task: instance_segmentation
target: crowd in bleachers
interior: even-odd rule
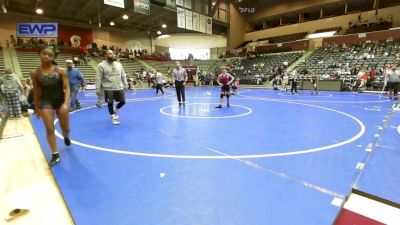
[[[284,35],[271,37],[265,38],[263,38],[256,41],[261,41],[268,40],[270,44],[271,43],[282,43],[287,42],[294,41],[302,39],[306,38],[304,37],[309,33],[305,32],[301,32],[297,33]]]
[[[325,79],[342,79],[351,83],[356,80],[360,80],[364,74],[374,74],[372,79],[368,82],[368,88],[373,88],[378,89],[383,85],[384,79],[384,72],[387,68],[399,65],[400,59],[400,41],[396,41],[389,37],[386,41],[365,42],[347,45],[345,44],[339,45],[337,44],[327,45],[317,49],[307,58],[307,60],[299,64],[296,68],[300,73],[300,78],[308,79],[311,71]]]
[[[297,60],[302,56],[303,52],[284,52],[286,53],[264,54],[258,54],[255,56],[240,59],[236,61],[229,65],[232,69],[235,77],[240,78],[242,84],[248,84],[261,85],[263,81],[271,81],[274,77],[282,75],[291,64]]]

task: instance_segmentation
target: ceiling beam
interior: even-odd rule
[[[79,18],[82,14],[87,8],[88,7],[93,4],[93,2],[96,0],[89,0],[91,1],[87,1],[85,5],[76,13],[75,18]]]
[[[99,20],[99,16],[101,21],[101,16],[106,12],[108,12],[106,11],[110,9],[113,7],[105,6],[105,8],[101,9],[102,10],[98,13],[96,13],[96,17],[95,15],[91,20],[91,21],[95,21],[100,22]]]
[[[216,4],[215,4],[211,10],[208,15],[209,17],[213,17],[218,9],[222,1],[223,0],[217,0]]]
[[[59,7],[57,9],[55,13],[57,15],[60,13],[65,4],[66,4],[67,0],[63,0]]]
[[[117,16],[113,17],[110,21],[115,21],[113,22],[123,20],[122,17],[124,14],[130,14],[128,13],[133,12],[134,8],[134,7],[135,6],[131,7],[127,9],[126,9],[121,13]],[[125,24],[128,22],[123,23]]]

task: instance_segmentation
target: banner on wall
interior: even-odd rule
[[[192,9],[192,0],[184,0],[184,7],[188,9]]]
[[[200,17],[199,20],[199,32],[204,33],[206,33],[206,17],[207,16],[203,15],[198,16]]]
[[[210,17],[206,17],[206,33],[208,34],[212,34],[212,18]]]
[[[176,0],[166,0],[166,5],[169,6],[176,6],[175,1]]]
[[[150,15],[150,1],[148,0],[133,0],[134,4],[134,12],[143,14],[148,15]]]
[[[187,27],[185,25],[185,10],[182,8],[177,7],[177,25],[179,28],[183,28]]]
[[[186,29],[191,30],[193,30],[192,19],[193,21],[193,15],[192,11],[188,10],[185,10],[186,19],[185,24],[186,22]]]
[[[184,6],[184,0],[176,0],[176,5],[179,6]]]
[[[199,27],[199,23],[200,15],[197,13],[193,12],[192,22],[193,30],[199,32],[200,28]]]
[[[16,36],[23,38],[34,37],[53,38],[58,37],[58,24],[56,23],[17,23],[17,29]]]
[[[124,0],[104,0],[104,4],[105,4],[121,8],[125,8],[124,5]]]

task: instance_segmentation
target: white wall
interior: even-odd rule
[[[114,30],[110,30],[89,25],[89,24],[84,25],[82,24],[74,24],[78,27],[83,27],[87,28],[92,29],[92,33],[93,39],[98,45],[104,44],[108,46],[114,45],[120,47],[136,46],[150,50],[150,41],[147,36],[147,32],[134,32],[132,31],[128,32]],[[10,13],[6,14],[0,13],[0,43],[5,47],[5,41],[10,39],[9,38],[12,33],[16,37],[16,24],[19,22],[41,22],[50,21],[69,26],[75,25],[67,22],[69,21],[63,21],[51,19],[42,18],[37,16],[27,16],[15,15]]]
[[[169,38],[157,39],[155,41],[155,45],[165,47],[179,48],[186,49],[202,49],[209,48],[226,47],[226,37],[221,36],[217,35],[211,35],[195,33],[186,33],[184,34],[171,34]]]

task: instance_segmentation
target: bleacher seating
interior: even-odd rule
[[[360,70],[364,70],[368,74],[372,68],[376,68],[378,74],[375,87],[376,85],[378,89],[383,83],[383,76],[382,72],[383,68],[389,65],[396,65],[396,57],[400,52],[400,41],[392,41],[388,42],[384,41],[382,42],[362,43],[344,46],[327,46],[316,50],[303,62],[296,66],[296,70],[301,73],[300,79],[309,79],[311,71],[320,76],[333,77],[351,81],[357,79],[357,75]]]
[[[138,62],[139,61],[134,60],[131,60],[127,61],[121,61],[122,64],[126,74],[127,74],[128,77],[133,77],[134,79],[138,78],[134,76],[135,72],[139,72],[143,66],[143,65]]]
[[[333,27],[321,29],[316,30],[314,33],[321,33],[325,32],[336,31],[337,33],[341,31],[342,29],[342,27],[338,26],[340,27]]]
[[[30,77],[30,72],[39,67],[41,63],[40,64],[40,59],[38,53],[36,52],[31,52],[17,51],[17,55],[21,69],[24,80],[25,79]],[[94,80],[95,76],[95,69],[89,65],[82,64],[78,66],[75,66],[81,71],[83,75],[85,80]],[[64,68],[66,67],[65,60],[69,59],[73,59],[74,55],[60,54],[56,59],[55,61],[57,62],[59,66]]]
[[[245,47],[247,44],[251,43],[251,41],[244,41],[244,42],[240,44],[240,45],[236,47],[237,49]]]
[[[262,84],[262,81],[266,81],[272,79],[276,74],[276,69],[279,67],[284,68],[284,62],[287,62],[287,66],[289,66],[300,58],[304,53],[300,51],[295,52],[275,53],[262,55],[253,59],[244,59],[237,61],[233,63],[234,73],[236,77],[240,78],[242,84],[252,84],[250,85]],[[243,66],[243,69],[240,68]]]
[[[0,74],[2,74],[4,72],[5,66],[3,52],[3,50],[0,46]]]
[[[278,36],[265,38],[259,39],[256,41],[262,41],[269,40],[270,43],[282,43],[287,42],[294,41],[302,39],[306,38],[304,37],[309,33],[305,32],[299,32],[301,33],[297,33],[291,34]]]

